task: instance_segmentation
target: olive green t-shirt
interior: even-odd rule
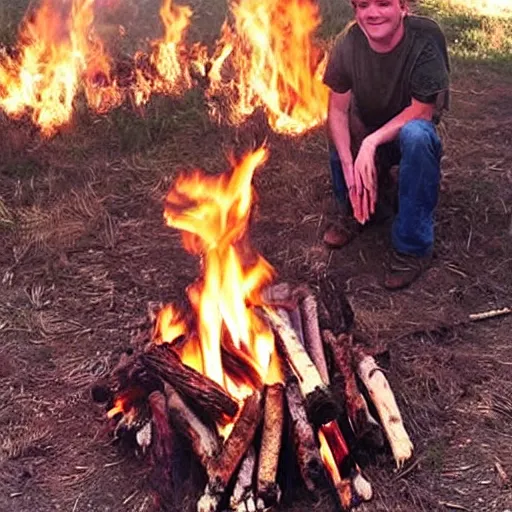
[[[436,103],[439,111],[448,108],[449,66],[445,37],[437,23],[427,17],[407,16],[404,21],[405,27],[404,36],[398,45],[389,53],[379,53],[372,50],[364,33],[356,23],[352,26],[337,39],[330,55],[324,76],[324,82],[333,92],[343,93],[351,90],[358,113],[365,125],[371,129],[376,129],[385,124],[412,103],[412,98],[425,103]]]

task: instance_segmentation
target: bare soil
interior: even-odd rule
[[[80,108],[72,126],[47,142],[28,123],[1,118],[0,196],[10,213],[1,216],[0,289],[0,511],[147,511],[154,507],[144,483],[147,469],[142,462],[120,454],[107,435],[104,411],[90,400],[90,385],[110,370],[130,341],[130,333],[151,301],[170,301],[180,297],[198,272],[197,261],[182,250],[180,235],[163,225],[162,198],[179,170],[199,167],[215,173],[228,169],[226,153],[240,154],[267,136],[271,157],[254,181],[259,198],[252,233],[254,244],[275,267],[281,280],[315,283],[326,275],[340,280],[356,314],[357,326],[377,343],[389,347],[391,358],[389,377],[416,448],[415,459],[400,473],[395,472],[390,454],[378,454],[365,470],[374,486],[375,500],[363,510],[398,512],[456,510],[504,512],[512,507],[512,489],[499,477],[498,466],[512,476],[512,343],[512,316],[471,324],[469,314],[512,305],[512,237],[509,233],[512,211],[512,82],[510,77],[480,66],[457,64],[454,74],[452,108],[442,127],[445,147],[441,201],[438,209],[436,255],[432,268],[409,289],[391,294],[379,286],[389,249],[389,224],[366,229],[348,248],[332,252],[321,246],[321,235],[332,210],[325,137],[321,130],[295,141],[272,135],[258,116],[240,130],[214,125],[208,120],[200,93],[193,91],[183,99],[155,98],[142,117],[125,107],[100,119]],[[329,503],[313,504],[301,500],[284,508],[291,510],[331,509]]]

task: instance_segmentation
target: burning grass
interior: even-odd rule
[[[151,502],[145,490],[146,476],[137,460],[121,459],[102,432],[103,414],[90,406],[88,387],[111,370],[131,335],[145,320],[144,310],[148,301],[183,301],[180,291],[196,278],[195,259],[181,252],[179,237],[161,225],[162,200],[179,168],[223,168],[227,151],[234,147],[238,155],[268,134],[266,124],[253,119],[242,128],[219,129],[208,121],[201,94],[194,91],[179,100],[153,97],[143,117],[124,107],[98,118],[82,107],[71,128],[44,142],[28,123],[0,119],[3,131],[0,194],[4,207],[1,214],[0,291],[0,424],[2,453],[0,467],[0,509],[54,511],[57,505],[66,510],[97,509],[149,511]],[[510,223],[510,81],[503,66],[498,73],[459,60],[456,67],[452,110],[448,116],[442,197],[438,215],[438,256],[431,271],[413,289],[391,296],[378,287],[388,229],[372,228],[344,252],[328,253],[318,244],[330,192],[326,171],[326,149],[323,134],[314,133],[293,142],[270,134],[271,155],[265,171],[255,178],[261,204],[255,215],[254,243],[288,281],[308,280],[314,287],[324,273],[338,278],[356,312],[359,327],[380,344],[391,343],[391,362],[387,373],[417,450],[414,463],[392,477],[389,454],[372,461],[366,473],[377,491],[374,507],[396,511],[445,510],[450,503],[459,507],[504,510],[510,507],[510,491],[496,467],[511,475],[510,431],[510,316],[478,324],[459,323],[470,313],[501,307],[510,299],[510,241],[506,233]],[[214,43],[226,6],[202,2],[196,12],[205,15],[204,26],[191,25],[191,32],[207,33]],[[328,498],[314,505],[299,491],[294,504],[284,503],[282,509],[298,512],[329,508]],[[30,211],[42,219],[59,219],[45,227],[39,222],[22,223],[19,213]],[[89,204],[91,187],[98,202],[90,215],[77,205],[82,198]],[[82,226],[61,239],[58,226],[69,220]],[[184,509],[193,508],[185,483],[177,492]],[[327,5],[334,17],[343,4],[338,2]],[[332,17],[323,21],[341,27],[346,18],[340,15],[338,24]],[[10,12],[17,4],[3,2],[3,12]],[[14,30],[25,9],[20,9],[18,19],[9,26]],[[35,238],[45,243],[24,244]],[[212,29],[210,14],[217,17]]]

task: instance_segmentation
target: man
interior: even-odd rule
[[[438,25],[428,18],[409,15],[407,0],[352,0],[356,20],[337,39],[324,74],[324,83],[331,89],[328,113],[331,149],[330,160],[334,192],[347,213],[351,210],[360,227],[374,217],[391,166],[399,164],[398,185],[398,209],[392,225],[392,241],[394,253],[390,267],[384,279],[384,286],[389,289],[403,288],[415,280],[431,261],[434,239],[434,211],[437,204],[440,175],[441,144],[435,125],[442,110],[448,106],[449,66],[444,35]],[[324,235],[324,242],[331,247],[340,247],[349,242],[357,230],[350,226],[347,217],[343,225],[330,227]]]

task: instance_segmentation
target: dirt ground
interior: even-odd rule
[[[428,273],[408,290],[389,294],[379,285],[389,247],[389,224],[368,229],[345,250],[330,252],[320,242],[331,201],[325,138],[322,130],[297,140],[278,138],[255,121],[239,129],[215,126],[209,122],[199,93],[192,92],[182,99],[155,98],[143,117],[125,108],[97,120],[82,108],[71,127],[47,142],[25,123],[1,119],[0,197],[7,208],[0,216],[0,418],[0,511],[148,511],[152,504],[144,485],[145,465],[120,454],[107,435],[104,411],[90,400],[90,384],[108,372],[130,340],[130,332],[146,311],[148,301],[172,301],[197,276],[197,262],[181,248],[180,235],[163,225],[162,199],[178,170],[199,167],[216,173],[228,168],[226,153],[240,154],[268,135],[271,157],[254,181],[259,197],[252,234],[255,245],[275,267],[280,279],[315,284],[326,275],[339,279],[354,310],[358,327],[391,352],[389,377],[416,448],[414,461],[398,474],[388,454],[379,455],[365,470],[374,487],[375,499],[362,510],[399,512],[455,510],[504,512],[512,507],[512,488],[500,479],[498,467],[512,477],[512,343],[512,316],[470,324],[469,314],[512,305],[512,235],[508,234],[512,211],[512,78],[482,66],[458,63],[454,69],[452,109],[445,119],[442,193],[437,219],[436,259]],[[289,510],[330,509],[324,504],[298,503]]]

